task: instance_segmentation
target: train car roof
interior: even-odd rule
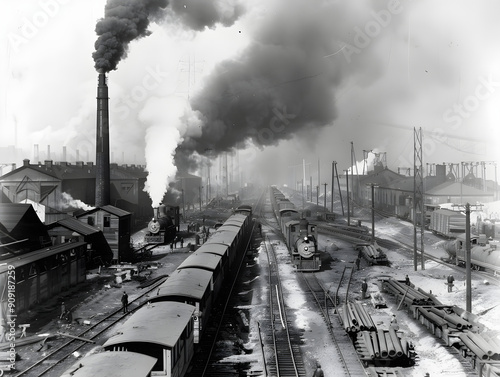
[[[166,348],[170,348],[174,347],[180,338],[185,328],[191,320],[195,307],[184,303],[176,302],[155,302],[145,306],[132,315],[119,329],[117,335],[113,336],[106,341],[103,346],[104,348],[127,343],[152,343]]]
[[[292,219],[294,220],[291,220],[285,223],[285,227],[286,225],[287,227],[292,225],[296,225],[300,224],[300,221],[298,220]]]
[[[232,244],[237,235],[237,230],[230,229],[224,228],[223,230],[221,226],[216,232],[211,233],[210,237],[207,241],[207,243],[217,243],[224,244],[228,246]]]
[[[116,377],[136,377],[149,376],[157,360],[156,358],[138,353],[134,352],[101,352],[86,357],[80,360],[63,373],[61,377],[93,377],[97,376]]]
[[[221,255],[217,255],[214,253],[203,252],[196,251],[183,261],[178,267],[178,269],[191,268],[199,268],[212,271],[216,270],[219,265],[220,265],[222,257]]]
[[[31,252],[27,253],[7,259],[3,260],[0,266],[0,272],[3,272],[7,270],[7,267],[11,265],[17,268],[39,260],[44,259],[52,255],[55,255],[65,251],[85,245],[86,245],[86,242],[69,242],[54,246],[48,247]]]
[[[227,253],[228,247],[227,245],[219,243],[215,243],[207,242],[201,246],[196,252],[201,253],[208,253],[215,254],[221,256],[225,255]]]
[[[207,289],[209,287],[213,272],[197,268],[185,268],[180,270],[176,270],[158,289],[158,296],[179,296],[191,298],[197,300],[201,300]]]

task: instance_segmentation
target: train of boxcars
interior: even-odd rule
[[[446,209],[439,209],[432,212],[429,228],[433,233],[443,236],[451,240],[445,243],[443,246],[453,262],[462,265],[466,265],[466,242],[465,238],[466,226],[466,219],[465,215],[457,211],[453,211]],[[494,232],[491,228],[491,223],[480,222],[476,228],[483,234],[470,234],[471,267],[480,270],[492,270],[498,273],[500,272],[500,241],[492,239]]]
[[[275,215],[289,250],[292,264],[297,271],[318,271],[321,267],[320,253],[317,244],[317,232],[316,225],[311,223],[300,215],[293,203],[286,199],[284,194],[273,185],[270,189],[270,197]]]
[[[63,375],[76,377],[91,376],[171,376],[181,377],[186,375],[197,344],[203,336],[204,331],[211,316],[213,305],[224,290],[223,283],[234,277],[234,273],[238,264],[242,259],[253,227],[252,210],[250,206],[240,206],[217,230],[212,233],[210,238],[184,261],[157,290],[148,303],[139,309],[121,326],[118,333],[107,340],[103,346],[105,351],[82,359]]]

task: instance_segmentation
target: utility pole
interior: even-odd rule
[[[324,183],[324,207],[326,211],[326,189],[327,183]]]
[[[200,212],[202,209],[202,190],[203,186],[199,186],[199,196],[200,208]]]
[[[345,170],[346,176],[346,180],[347,198],[347,217],[348,215],[347,224],[349,227],[350,223],[350,207],[349,188],[349,170]]]
[[[333,213],[333,209],[334,195],[334,184],[335,166],[335,161],[333,161],[332,164],[332,172],[331,187],[332,185],[331,194],[331,213]]]
[[[465,239],[466,247],[465,251],[466,255],[466,311],[472,314],[472,304],[471,289],[472,291],[471,282],[471,255],[470,232],[470,205],[468,202],[466,205],[466,241]]]
[[[373,183],[370,183],[369,186],[371,186],[371,210],[372,230],[372,243],[375,243],[375,213],[374,194],[374,188],[378,186],[377,185]]]
[[[417,250],[417,244],[418,212],[420,215],[420,238],[421,260],[421,269],[425,270],[424,245],[424,237],[425,215],[424,196],[423,169],[422,130],[420,127],[418,131],[414,128],[414,182],[413,205],[414,242],[414,270],[417,271],[417,261],[418,257]]]

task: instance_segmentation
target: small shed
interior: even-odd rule
[[[128,260],[131,256],[130,248],[131,226],[131,215],[130,213],[110,205],[106,205],[106,206],[95,208],[77,216],[79,220],[102,231],[113,253],[113,262],[118,263]]]
[[[113,258],[113,253],[102,231],[94,226],[91,226],[73,217],[68,217],[58,221],[47,226],[48,231],[53,241],[54,246],[70,241],[83,241],[87,243],[86,262],[87,268],[93,268],[98,266],[110,264]]]

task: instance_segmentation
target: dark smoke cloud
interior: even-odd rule
[[[206,27],[210,28],[219,23],[225,26],[229,26],[233,24],[243,12],[243,7],[239,4],[231,0],[219,0],[215,1],[197,0],[172,0],[170,5],[177,17],[180,17],[183,23],[190,28],[194,30],[202,30]]]
[[[117,65],[121,59],[126,57],[128,49],[128,45],[132,40],[149,35],[151,33],[147,30],[151,17],[156,15],[169,4],[167,0],[108,0],[105,9],[105,17],[98,22],[96,26],[96,31],[98,38],[95,44],[96,51],[93,54],[96,70],[108,72],[116,69]]]
[[[318,129],[332,124],[336,116],[336,97],[338,88],[358,71],[363,71],[363,65],[376,76],[378,61],[368,50],[363,52],[366,62],[348,61],[340,51],[356,24],[363,26],[365,20],[356,18],[354,9],[351,14],[349,8],[344,1],[340,10],[338,2],[327,2],[303,0],[284,1],[274,12],[269,12],[248,48],[237,58],[220,63],[206,81],[201,92],[191,100],[192,109],[200,113],[203,124],[202,136],[194,138],[187,138],[177,151],[177,163],[187,164],[193,151],[203,155],[208,151],[213,155],[240,147],[249,141],[260,147],[278,144],[280,140],[290,139],[298,133],[316,134]]]
[[[120,60],[126,57],[129,43],[133,40],[150,35],[148,28],[150,21],[162,19],[168,10],[169,0],[108,0],[105,9],[105,16],[96,24],[96,33],[98,37],[93,55],[96,70],[107,72],[115,70]],[[207,1],[203,0],[173,0],[169,7],[174,13],[172,17],[173,22],[178,20],[193,30],[202,30],[206,27],[212,27],[217,24],[230,25],[243,13],[243,7],[238,3],[232,0]]]

